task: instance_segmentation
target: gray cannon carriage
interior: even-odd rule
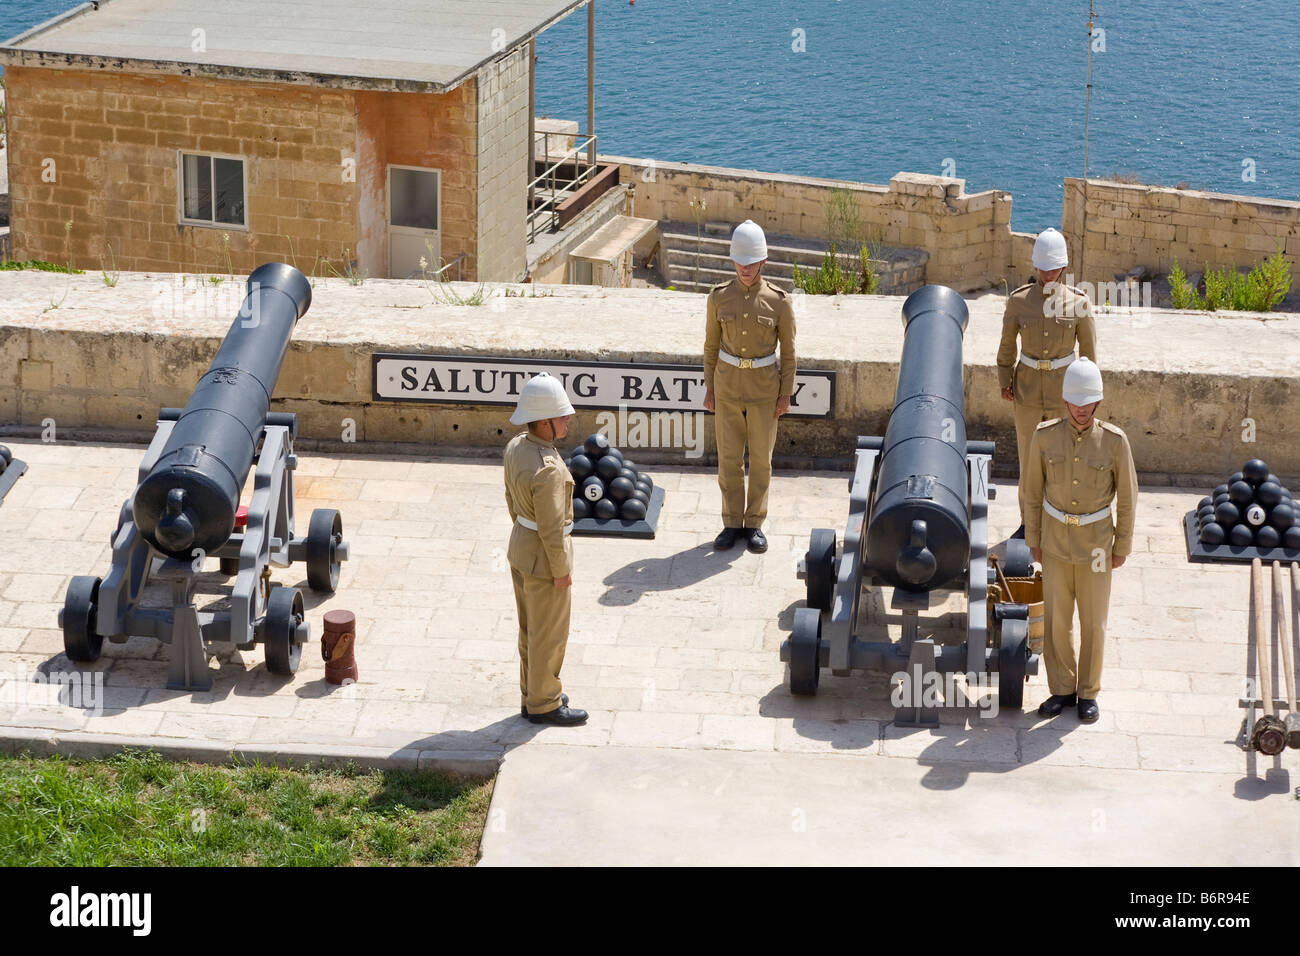
[[[964,418],[962,343],[969,312],[960,295],[945,286],[930,285],[910,295],[903,307],[905,338],[894,403],[884,438],[859,436],[842,552],[838,554],[835,531],[815,528],[798,574],[806,583],[807,607],[796,608],[791,636],[781,645],[780,659],[788,664],[791,693],[815,695],[822,666],[840,677],[862,669],[907,675],[912,682],[943,674],[981,675],[997,671],[999,707],[1021,708],[1024,681],[1038,670],[1038,657],[1028,649],[1028,606],[999,602],[988,615],[989,586],[995,573],[988,562],[987,507],[997,490],[988,483],[994,443],[967,441]],[[922,637],[920,613],[954,592],[966,593],[966,636],[962,643],[936,643],[933,635]],[[901,612],[901,638],[896,641],[879,625],[874,628],[881,640],[866,640],[859,636],[870,610],[883,610],[883,586],[892,586],[891,610]],[[902,726],[936,726],[938,712],[906,695],[895,719]],[[1030,554],[1022,539],[1010,539],[1003,568],[1010,577],[1029,572]]]
[[[98,660],[105,639],[120,643],[132,636],[149,636],[172,645],[167,687],[201,691],[212,687],[208,645],[227,641],[246,651],[264,643],[267,669],[274,674],[293,675],[310,634],[300,590],[271,584],[271,569],[305,561],[309,587],[328,594],[337,588],[340,563],[349,556],[338,511],[320,508],[312,513],[306,537],[295,537],[293,473],[298,461],[292,450],[297,427],[294,414],[269,413],[269,403],[295,324],[310,308],[311,288],[304,276],[289,265],[273,263],[260,266],[248,279],[246,298],[234,323],[184,409],[161,409],[154,437],[139,467],[139,485],[123,506],[112,540],[112,564],[106,578],[79,576],[72,578],[59,618],[68,657],[74,661]],[[194,603],[198,579],[208,558],[218,558],[221,573],[234,576],[229,611],[200,610]],[[170,583],[170,607],[142,606],[142,598],[151,579]],[[253,491],[245,515],[240,514],[241,492],[255,464]]]

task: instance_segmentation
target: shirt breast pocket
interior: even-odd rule
[[[1064,464],[1065,460],[1064,456],[1048,455],[1044,457],[1046,476],[1048,483],[1055,485],[1064,479]]]
[[[758,324],[767,329],[772,329],[778,324],[778,316],[775,310],[770,307],[760,307],[755,317]]]
[[[1086,470],[1086,477],[1090,488],[1100,492],[1105,492],[1112,489],[1113,485],[1112,465],[1109,459],[1088,459]]]

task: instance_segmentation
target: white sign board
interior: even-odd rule
[[[516,405],[522,384],[542,370],[561,380],[575,408],[662,411],[702,411],[705,388],[702,367],[686,365],[613,363],[464,356],[376,353],[372,356],[374,401],[415,402],[474,405]],[[834,409],[835,372],[830,370],[799,370],[796,376],[789,415],[796,417],[832,418]]]

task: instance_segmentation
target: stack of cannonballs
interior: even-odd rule
[[[575,447],[565,461],[574,480],[574,520],[585,518],[639,520],[646,518],[653,486],[652,480],[612,445],[604,434],[597,433],[588,437],[584,443]]]
[[[1198,535],[1200,542],[1208,547],[1223,544],[1244,547],[1300,549],[1300,509],[1295,504],[1291,494],[1269,470],[1265,462],[1259,459],[1252,459],[1244,464],[1242,470],[1233,474],[1226,483],[1215,487],[1212,497],[1201,498],[1197,508]]]
[[[12,462],[12,454],[9,448],[4,445],[0,445],[0,474],[2,474]]]

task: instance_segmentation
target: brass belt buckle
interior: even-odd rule
[[[1067,526],[1073,526],[1077,527],[1080,523],[1078,515],[1068,514],[1066,517],[1066,522]]]
[[[748,369],[752,368],[753,364],[753,360],[749,358],[744,358],[739,361],[738,367],[742,369]]]
[[[1044,371],[1051,370],[1052,366],[1051,360],[1037,360],[1037,370]]]

